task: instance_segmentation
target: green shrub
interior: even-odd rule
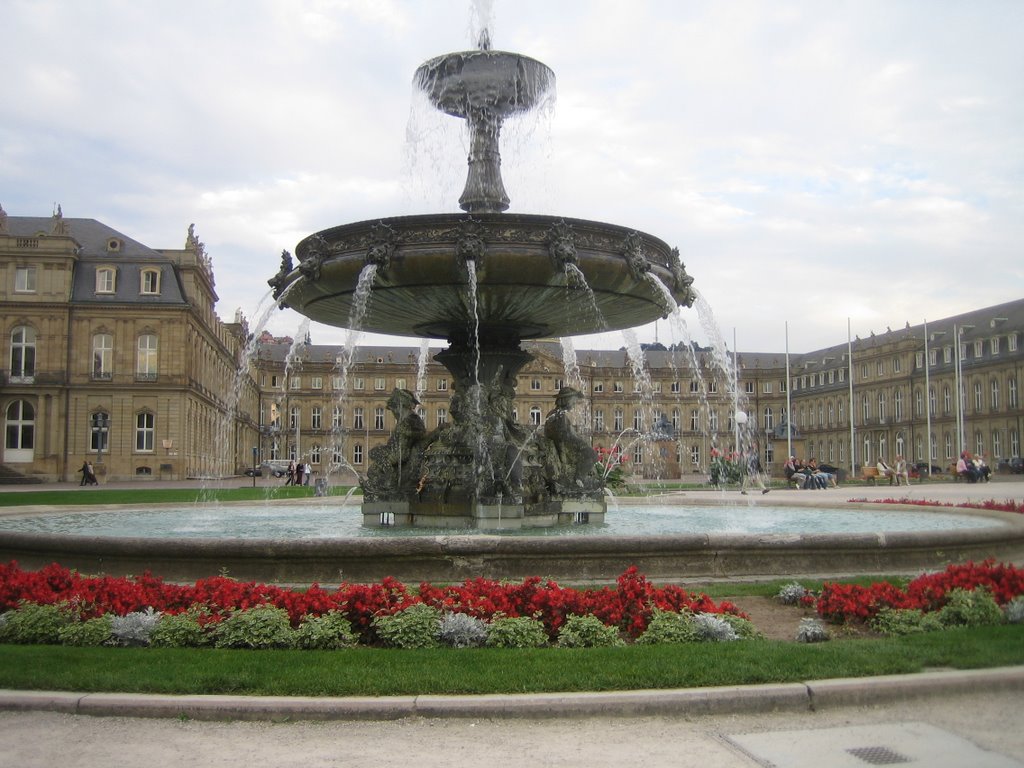
[[[1003,613],[989,591],[982,586],[972,591],[960,589],[953,589],[947,595],[947,601],[943,608],[937,613],[943,626],[949,627],[956,626],[976,626],[1002,624],[1003,618]]]
[[[58,635],[62,644],[72,646],[101,646],[109,643],[112,638],[112,617],[108,614],[84,621],[73,622],[65,625],[59,629]]]
[[[900,636],[940,630],[944,627],[937,613],[933,612],[926,613],[916,609],[895,609],[886,607],[881,609],[870,623],[873,630],[889,635]]]
[[[580,648],[624,646],[624,642],[619,636],[618,628],[604,625],[595,615],[569,615],[558,632],[557,645],[561,647]]]
[[[162,614],[149,635],[150,644],[154,647],[202,647],[212,644],[213,638],[200,621],[200,617],[208,616],[204,609],[193,607],[180,614]]]
[[[331,650],[345,648],[353,646],[357,643],[357,637],[353,632],[351,624],[344,614],[338,611],[330,611],[320,616],[305,618],[296,631],[296,647],[303,649],[316,650]]]
[[[217,625],[213,632],[214,645],[218,648],[255,649],[290,648],[295,645],[295,631],[291,627],[288,613],[283,609],[271,606],[264,605],[235,612]]]
[[[60,644],[61,640],[59,635],[60,629],[73,621],[74,617],[66,603],[45,605],[30,603],[22,603],[17,609],[4,613],[4,621],[0,626],[0,642],[20,644]]]
[[[693,614],[687,611],[678,612],[655,610],[645,632],[635,641],[639,644],[670,644],[694,642],[699,639],[698,631],[693,621]]]
[[[374,618],[372,626],[380,640],[388,647],[409,649],[414,648],[431,648],[439,646],[440,621],[440,610],[422,603],[416,603],[403,610],[391,615],[384,615]]]
[[[486,642],[487,632],[485,623],[481,620],[463,613],[448,612],[441,617],[439,637],[442,644],[457,648],[476,647],[481,646]]]
[[[548,636],[541,621],[528,617],[501,617],[495,619],[488,625],[486,643],[487,647],[512,648],[525,648],[542,647],[548,644]]]

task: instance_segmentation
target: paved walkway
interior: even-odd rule
[[[105,768],[116,764],[189,767],[338,766],[449,768],[454,765],[542,766],[724,768],[827,768],[901,763],[939,768],[1023,768],[1024,760],[1024,668],[976,673],[939,673],[864,681],[823,681],[814,685],[762,686],[717,690],[533,697],[456,697],[446,712],[444,697],[424,697],[422,714],[398,719],[378,713],[378,719],[288,720],[288,709],[278,710],[276,720],[245,721],[244,716],[264,717],[275,701],[233,697],[233,721],[207,721],[185,717],[154,717],[156,700],[169,698],[92,695],[95,718],[50,711],[0,711],[0,732],[5,735],[2,764],[24,768]],[[290,701],[287,705],[320,705],[320,717],[326,717],[333,700]],[[116,716],[118,701],[125,711],[145,712],[149,717]],[[506,711],[512,698],[525,708],[516,715]],[[346,706],[364,704],[379,707],[380,702],[348,700]],[[246,702],[265,711],[246,714]]]

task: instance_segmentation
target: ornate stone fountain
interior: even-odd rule
[[[349,328],[358,317],[360,329],[396,335],[447,339],[450,347],[434,356],[454,377],[450,423],[430,432],[417,414],[414,394],[396,389],[388,404],[398,423],[388,443],[370,451],[370,468],[362,482],[364,523],[489,528],[604,519],[603,483],[590,442],[575,432],[569,412],[581,393],[564,387],[540,428],[518,424],[513,417],[516,374],[532,357],[519,346],[523,339],[567,336],[628,328],[652,321],[692,302],[691,282],[676,250],[650,235],[606,223],[546,216],[503,213],[510,204],[501,179],[499,144],[502,122],[509,116],[532,109],[554,84],[554,74],[544,64],[522,55],[491,50],[485,32],[479,50],[445,54],[421,65],[414,82],[442,112],[468,120],[471,138],[467,182],[459,203],[465,214],[438,214],[388,218],[342,225],[310,235],[296,246],[297,268],[285,252],[279,273],[269,281],[279,302],[318,322]]]

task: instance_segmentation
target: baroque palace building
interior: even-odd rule
[[[94,219],[64,218],[59,208],[51,217],[13,217],[0,210],[0,315],[4,345],[0,401],[4,422],[3,466],[17,475],[46,480],[73,480],[85,459],[93,462],[101,479],[177,478],[231,474],[246,458],[258,429],[253,417],[257,395],[251,375],[235,376],[243,362],[247,330],[242,322],[224,323],[216,316],[213,265],[190,226],[184,249],[154,250]]]
[[[183,249],[152,249],[93,219],[6,216],[0,207],[0,308],[4,346],[0,406],[4,420],[3,466],[11,475],[46,480],[76,480],[79,466],[89,459],[108,480],[229,476],[266,461],[308,460],[316,475],[347,483],[366,470],[371,449],[386,442],[395,422],[386,405],[393,388],[415,391],[428,430],[448,422],[453,380],[427,347],[361,346],[352,350],[263,334],[254,339],[240,314],[229,324],[217,318],[212,264],[190,226]],[[1021,409],[1020,393],[1024,299],[800,354],[720,353],[699,347],[646,345],[641,361],[623,351],[574,351],[556,342],[525,342],[534,358],[518,376],[515,416],[525,428],[541,427],[561,386],[572,385],[586,394],[578,429],[591,432],[593,444],[623,457],[630,475],[651,479],[694,478],[706,474],[713,451],[729,452],[734,448],[737,407],[745,415],[744,434],[757,446],[765,466],[778,475],[788,451],[847,469],[902,454],[915,463],[929,460],[945,472],[961,450],[984,454],[992,465],[1020,455]]]

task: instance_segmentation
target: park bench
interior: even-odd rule
[[[860,479],[875,485],[879,479],[884,479],[877,467],[871,466],[862,467],[862,473]],[[892,478],[890,478],[890,486],[892,483]]]

